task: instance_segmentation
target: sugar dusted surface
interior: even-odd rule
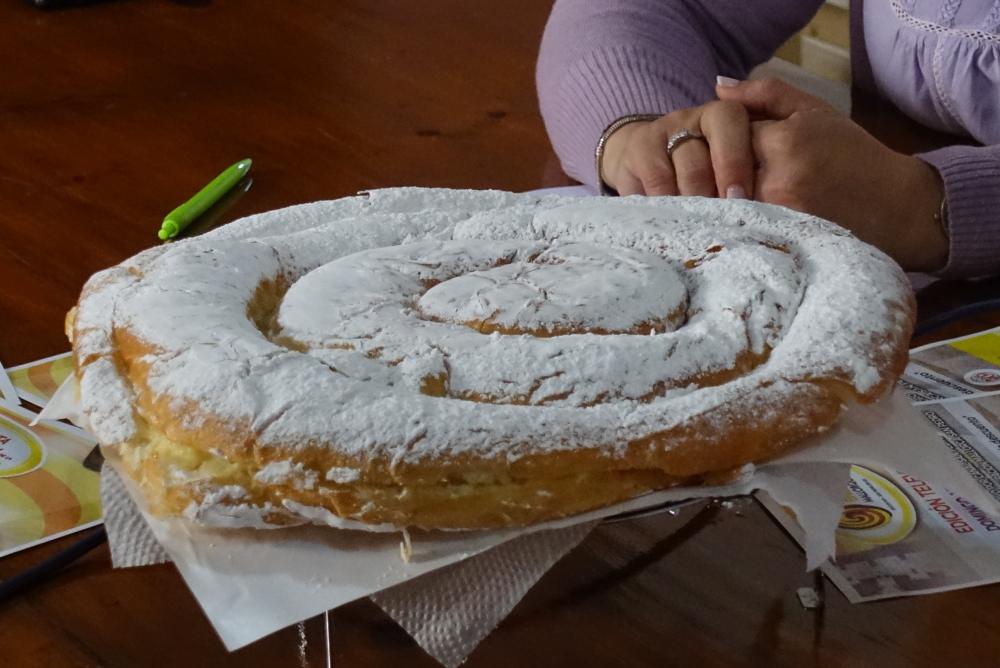
[[[360,479],[366,461],[383,460],[393,463],[446,461],[467,454],[512,462],[535,453],[599,446],[612,456],[637,439],[687,423],[718,406],[765,392],[777,407],[799,382],[819,376],[840,379],[864,395],[882,383],[888,342],[909,326],[907,283],[896,264],[838,227],[802,214],[752,202],[691,198],[576,199],[492,192],[402,188],[252,216],[200,237],[158,248],[92,277],[79,304],[75,344],[83,406],[102,443],[125,443],[137,432],[133,390],[115,362],[116,332],[126,332],[149,345],[147,386],[182,410],[185,427],[197,428],[206,415],[219,417],[261,448],[324,444],[346,463],[325,473],[334,482]],[[557,328],[566,325],[618,330],[665,316],[681,304],[685,322],[636,334],[533,336],[478,332],[461,323],[487,315],[504,327]],[[290,349],[247,318],[247,305],[260,284],[280,277],[291,285],[278,311],[278,332],[302,345]],[[698,387],[697,378],[731,371],[741,355],[758,356],[763,362],[716,386]],[[294,463],[276,462],[259,470],[263,482],[294,476]],[[446,397],[420,392],[425,379],[443,374],[448,378]],[[284,509],[304,519],[327,522],[300,508]],[[488,396],[491,403],[467,401],[471,395]]]

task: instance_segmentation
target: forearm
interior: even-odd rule
[[[949,256],[947,265],[938,273],[951,279],[1000,274],[1000,145],[983,147],[953,146],[915,156],[935,167],[942,179],[946,198],[947,230],[949,241]]]
[[[741,78],[756,64],[763,61],[816,11],[819,1],[760,0],[751,8],[739,0],[714,0],[702,2],[691,0],[619,0],[611,3],[592,0],[563,0],[556,3],[543,37],[537,72],[537,81],[541,110],[552,142],[568,174],[593,187],[598,182],[592,153],[602,132],[616,119],[635,113],[664,113],[705,103],[714,98],[713,84],[717,73]]]

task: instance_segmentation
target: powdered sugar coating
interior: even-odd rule
[[[277,318],[279,336],[300,346],[343,375],[382,387],[406,387],[417,393],[426,379],[446,376],[449,397],[477,395],[499,402],[590,404],[602,397],[644,397],[665,381],[704,371],[683,354],[695,343],[711,346],[714,338],[696,327],[668,345],[679,352],[665,368],[663,340],[629,336],[618,342],[586,332],[667,331],[675,325],[667,317],[684,309],[687,291],[673,265],[655,254],[578,243],[476,242],[425,242],[358,253],[329,263],[303,277],[287,291]],[[464,325],[471,321],[541,336],[483,336],[481,330]],[[550,336],[563,329],[581,333]]]
[[[259,450],[320,444],[340,454],[335,477],[347,479],[375,459],[400,464],[456,459],[466,455],[514,462],[532,454],[600,445],[611,456],[633,441],[687,422],[725,403],[766,395],[774,407],[795,392],[795,384],[819,375],[841,379],[863,394],[885,384],[883,365],[890,341],[909,327],[908,288],[901,271],[889,259],[836,226],[808,216],[757,203],[694,198],[575,199],[492,192],[394,189],[334,202],[312,204],[248,218],[204,236],[154,250],[92,278],[79,305],[75,344],[83,405],[100,440],[108,445],[127,442],[135,432],[134,391],[115,362],[117,333],[127,332],[157,351],[145,359],[149,391],[175,404],[183,426],[196,429],[206,415],[219,417]],[[478,333],[462,325],[417,318],[409,328],[375,331],[336,330],[359,324],[309,312],[308,299],[288,310],[336,260],[357,252],[431,240],[487,244],[494,249],[544,249],[576,244],[634,257],[649,254],[665,260],[683,284],[687,321],[676,330],[637,335],[572,334],[543,338]],[[247,318],[246,306],[262,283],[280,276],[291,285],[278,322],[307,349],[288,349]],[[703,374],[730,371],[745,352],[764,361],[722,384],[701,388],[688,380]],[[448,397],[420,393],[422,380],[448,370]],[[497,397],[497,403],[478,403],[458,398],[472,393]],[[295,475],[291,465],[266,471],[265,475]],[[350,349],[330,345],[349,339]],[[448,309],[436,301],[428,310]],[[456,320],[468,315],[456,306]]]
[[[678,273],[668,261],[654,254],[581,243],[568,243],[539,248],[536,257],[526,261],[514,261],[494,268],[470,272],[434,286],[419,298],[417,308],[423,315],[445,322],[461,323],[479,321],[501,330],[518,330],[543,335],[570,329],[626,334],[646,323],[658,323],[686,305],[686,290]],[[673,323],[665,322],[663,326],[673,329]]]

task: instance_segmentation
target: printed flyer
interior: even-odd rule
[[[969,500],[900,471],[878,471],[854,465],[845,498],[845,505],[837,533],[836,561],[821,568],[850,601],[859,602],[899,596],[914,595],[1000,582],[1000,518],[992,517]],[[1000,499],[1000,328],[911,350],[911,362],[898,386],[940,434],[942,447],[947,447],[987,494]],[[762,494],[759,500],[800,543],[802,535],[797,523],[781,506]]]
[[[994,328],[977,334],[934,343],[911,350],[909,363],[903,376],[898,385],[914,403],[983,395],[1000,392],[1000,328]]]
[[[20,407],[0,404],[0,557],[100,523],[101,513],[99,488],[101,456],[96,447],[96,441],[82,430],[55,422],[45,422],[30,426],[35,414]]]
[[[17,393],[21,398],[39,407],[44,407],[61,384],[73,371],[72,353],[66,353],[56,355],[8,369],[7,374]]]

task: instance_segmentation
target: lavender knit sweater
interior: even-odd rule
[[[592,187],[596,187],[594,148],[605,128],[618,118],[635,113],[661,113],[705,103],[715,97],[713,85],[717,74],[741,78],[772,55],[778,46],[808,22],[822,3],[817,0],[557,0],[543,38],[537,73],[541,110],[551,139],[567,173]],[[949,216],[950,257],[942,274],[955,278],[1000,273],[1000,0],[865,0],[853,0],[852,54],[856,70],[882,96],[928,128],[955,133],[958,144],[917,156],[937,168],[944,182]]]

